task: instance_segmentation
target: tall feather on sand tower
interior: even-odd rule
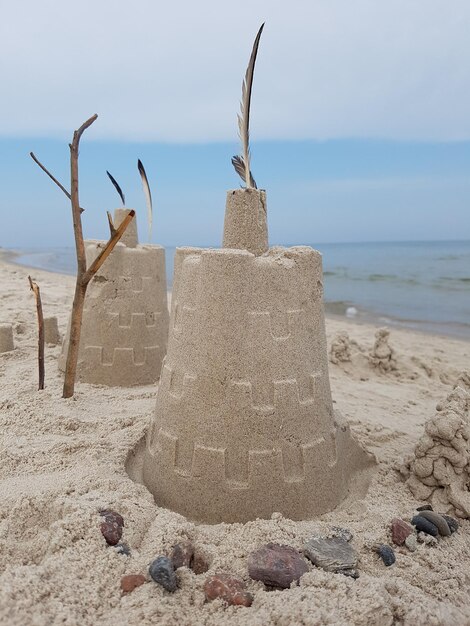
[[[240,114],[237,115],[238,121],[239,134],[242,146],[242,154],[232,157],[232,163],[236,171],[245,184],[246,188],[258,188],[252,175],[250,167],[249,130],[251,98],[254,73],[260,38],[264,27],[264,22],[260,28],[256,36],[253,46],[251,55],[242,85],[242,97],[240,105]]]

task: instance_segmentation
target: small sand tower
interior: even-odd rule
[[[90,284],[85,301],[77,374],[77,378],[84,382],[114,386],[127,386],[153,383],[158,380],[162,362],[166,352],[168,328],[168,313],[164,247],[157,245],[138,245],[136,222],[134,218],[109,257]],[[97,257],[105,242],[86,241],[86,256],[88,265]],[[68,346],[68,333],[66,334],[59,363],[60,370],[64,371]],[[128,213],[129,209],[117,209],[114,214],[114,221],[117,227]]]
[[[320,253],[307,246],[268,249],[266,192],[250,188],[228,191],[222,249],[181,248],[177,250],[168,349],[157,394],[156,408],[144,455],[143,480],[159,504],[202,522],[245,522],[259,517],[268,519],[274,511],[296,520],[314,517],[334,508],[352,491],[358,495],[366,489],[368,471],[374,460],[353,440],[346,422],[333,411],[329,380],[322,294],[322,265]]]

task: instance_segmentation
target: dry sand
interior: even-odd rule
[[[389,543],[389,523],[394,516],[410,517],[417,502],[395,467],[410,454],[422,434],[424,422],[435,414],[435,406],[448,395],[459,375],[470,363],[470,342],[393,329],[388,340],[394,351],[390,356],[381,347],[371,368],[367,356],[375,341],[375,327],[336,319],[326,320],[329,346],[341,329],[355,342],[350,348],[353,360],[329,365],[335,405],[351,423],[353,433],[380,461],[366,499],[312,521],[293,522],[274,514],[271,520],[229,525],[206,526],[193,524],[177,514],[157,507],[147,489],[132,482],[125,472],[126,457],[145,433],[155,404],[155,386],[113,389],[79,383],[74,400],[61,400],[61,379],[57,366],[60,346],[46,347],[46,390],[37,392],[36,327],[34,299],[27,282],[28,269],[0,261],[0,321],[14,324],[15,351],[0,354],[0,621],[1,625],[69,625],[240,624],[247,625],[348,624],[470,625],[470,521],[462,521],[459,532],[433,546],[419,544],[415,553],[397,547],[397,562],[387,569],[370,547],[376,541]],[[312,568],[297,587],[282,591],[265,591],[262,585],[247,578],[247,554],[269,540],[300,548],[311,535],[328,532],[333,525],[347,527],[355,534],[352,543],[360,556],[358,580]],[[220,600],[205,604],[202,588],[206,576],[185,569],[177,570],[181,589],[171,595],[150,580],[128,595],[120,595],[120,576],[147,571],[148,564],[182,538],[190,537],[211,562],[210,571],[226,570],[244,579],[255,598],[251,608],[223,606]],[[45,316],[57,315],[61,333],[65,331],[73,289],[73,278],[31,269],[41,288]],[[132,557],[120,555],[105,543],[100,531],[100,508],[113,508],[122,514],[126,523],[123,539],[131,547]]]

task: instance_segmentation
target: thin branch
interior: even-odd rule
[[[102,251],[90,266],[83,277],[83,284],[87,285],[103,264],[106,259],[110,254],[124,233],[132,219],[135,217],[135,211],[131,210],[118,227],[112,236],[108,241]]]
[[[51,179],[63,192],[67,197],[70,201],[71,196],[70,194],[62,184],[56,179],[38,159],[34,154],[33,152],[29,152],[31,157],[37,164]],[[80,206],[80,211],[82,214],[85,210],[81,207]]]
[[[69,200],[71,199],[71,195],[70,194],[62,184],[58,181],[36,157],[33,152],[29,152],[31,157],[37,164],[51,179],[63,192],[68,198]]]
[[[39,286],[28,276],[30,288],[34,293],[36,301],[38,324],[38,357],[39,379],[38,390],[44,390],[45,372],[44,354],[45,346],[44,322],[40,292]]]

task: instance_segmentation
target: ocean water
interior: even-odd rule
[[[394,326],[401,326],[470,339],[470,241],[435,242],[412,242],[312,244],[323,254],[323,260],[326,308],[329,313]],[[57,272],[73,274],[75,270],[75,251],[69,248],[23,250],[15,261],[21,264]],[[167,265],[168,285],[172,283],[174,247],[167,247]]]

